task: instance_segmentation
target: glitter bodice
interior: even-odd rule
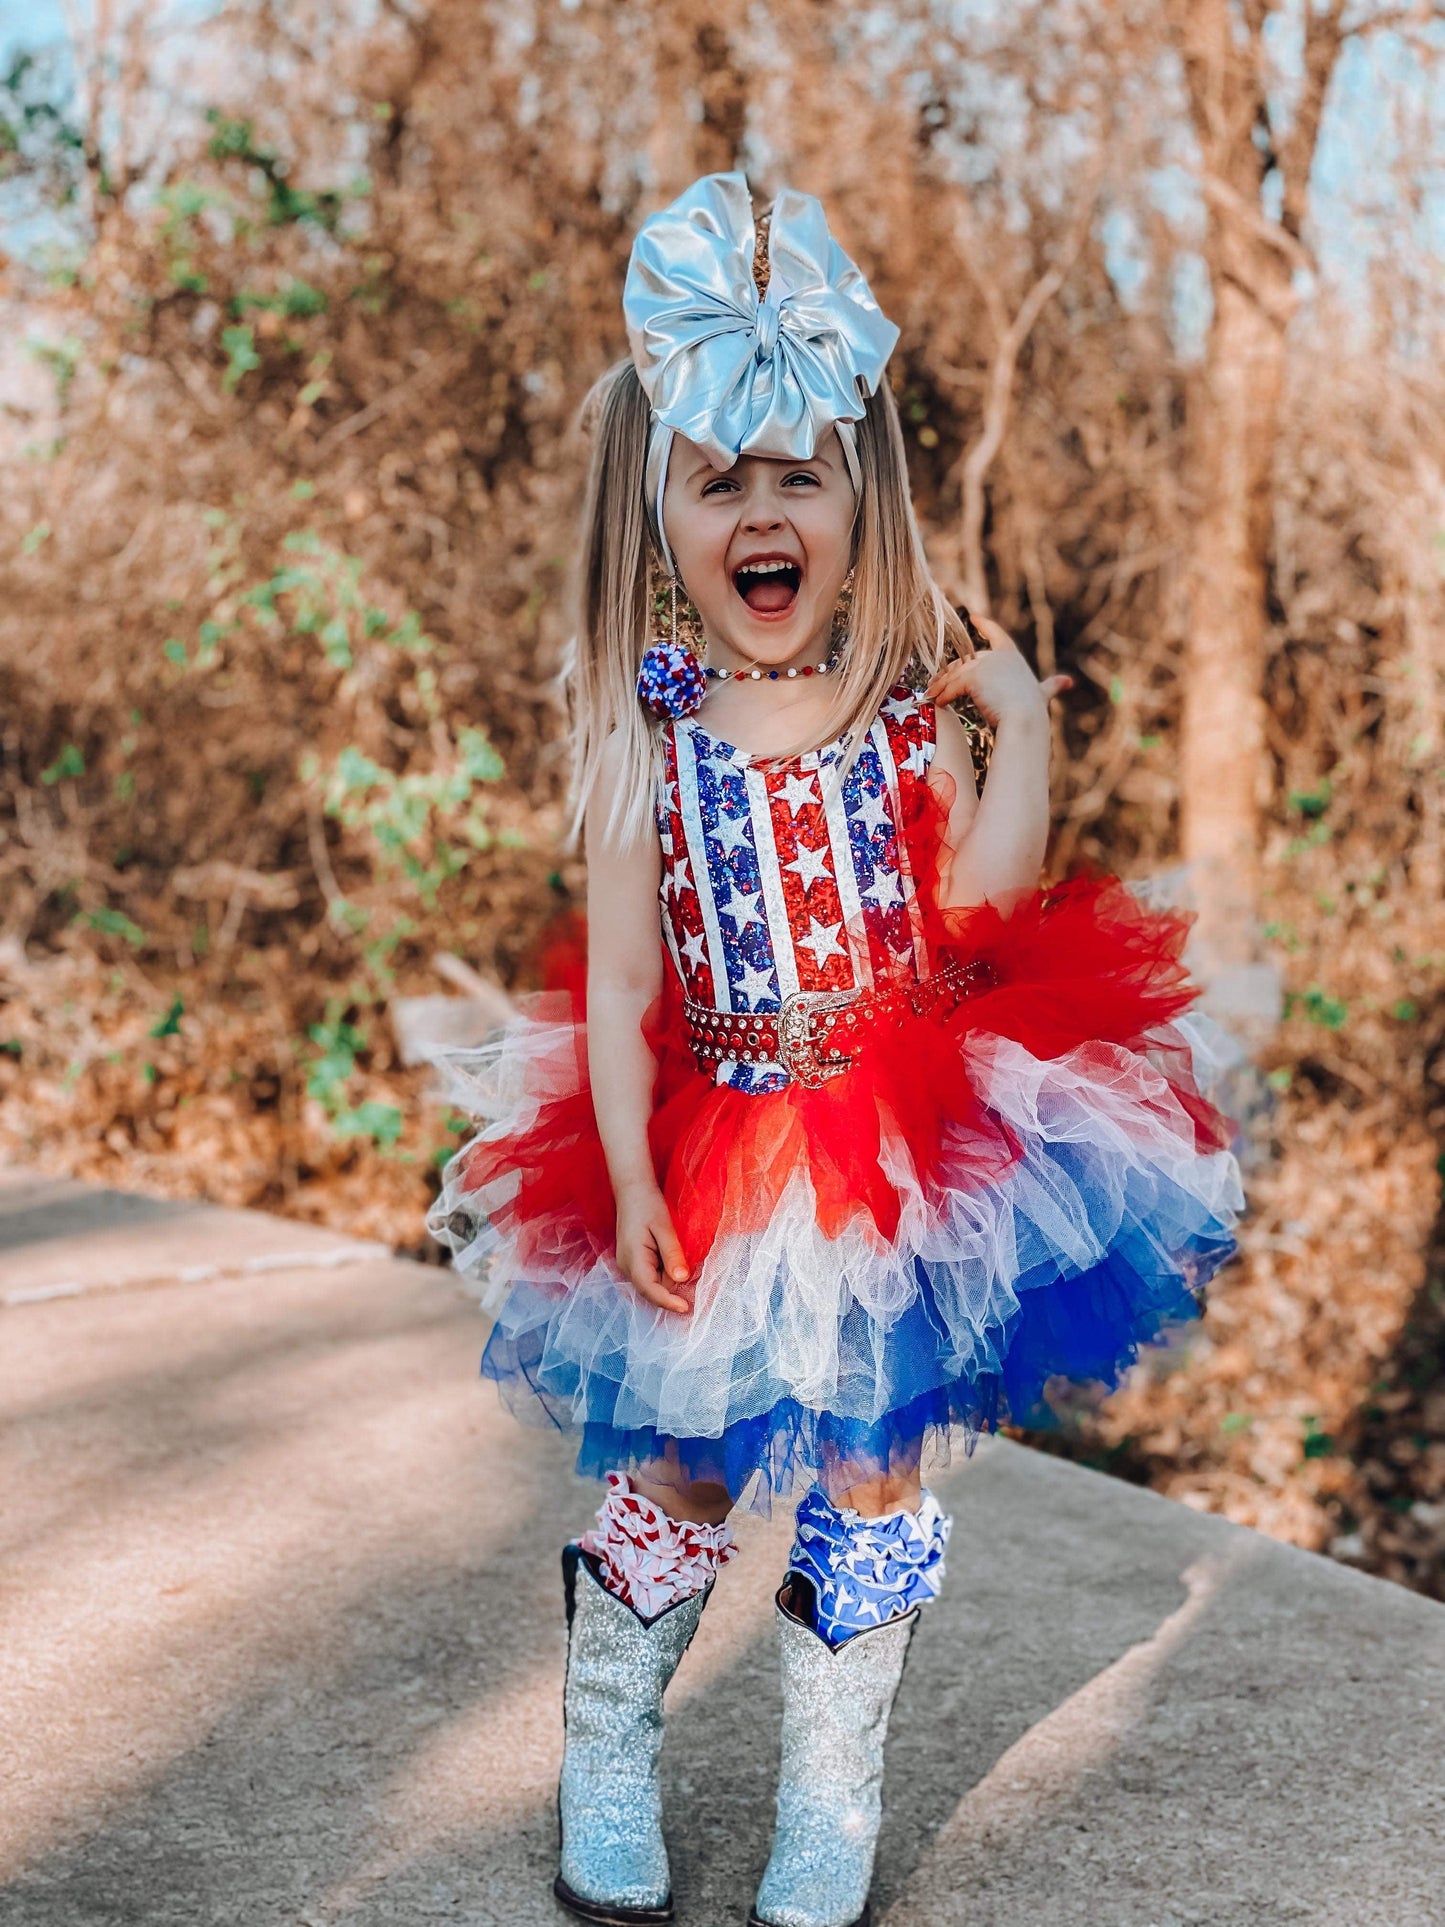
[[[928,973],[907,849],[899,830],[905,786],[925,779],[935,747],[935,711],[901,683],[891,692],[836,796],[826,778],[848,745],[841,741],[768,767],[689,718],[667,724],[663,732],[664,770],[655,803],[664,861],[660,901],[664,937],[688,997],[708,1006],[735,1011],[776,1011],[794,991],[844,990]],[[788,1081],[781,1067],[729,1060],[717,1067],[717,1081],[760,1092]]]

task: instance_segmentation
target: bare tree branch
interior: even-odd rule
[[[991,613],[983,549],[986,479],[1001,445],[1008,424],[1017,359],[1044,309],[1062,287],[1082,247],[1096,206],[1101,169],[1096,166],[1084,190],[1057,258],[1027,291],[1015,314],[998,335],[989,370],[980,433],[964,457],[962,470],[961,547],[965,598],[973,612],[986,616]],[[995,286],[992,291],[1001,316],[1001,299]]]

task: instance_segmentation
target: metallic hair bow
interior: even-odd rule
[[[672,436],[680,433],[704,449],[719,468],[728,469],[742,453],[787,459],[810,460],[825,429],[836,426],[856,495],[860,486],[855,427],[898,339],[898,329],[883,315],[862,273],[834,241],[818,200],[790,189],[779,192],[770,215],[767,292],[760,297],[753,274],[756,231],[747,180],[741,172],[705,176],[643,225],[634,243],[624,290],[624,311],[632,354],[654,418],[647,459],[647,499],[665,564],[676,573],[661,514]]]

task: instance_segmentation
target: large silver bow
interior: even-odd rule
[[[634,243],[624,291],[624,313],[634,360],[654,414],[648,465],[649,496],[659,512],[672,430],[698,444],[720,468],[730,467],[741,452],[785,459],[810,459],[828,426],[853,424],[863,416],[865,396],[875,392],[899,333],[879,308],[864,276],[832,238],[820,202],[790,189],[780,192],[773,205],[768,244],[769,276],[765,298],[759,298],[752,271],[756,234],[749,188],[742,172],[705,176],[643,226]],[[845,454],[858,484],[852,434],[844,431]]]

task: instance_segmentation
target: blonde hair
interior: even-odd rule
[[[597,788],[610,741],[621,776],[604,820],[605,836],[624,847],[643,838],[652,819],[654,785],[659,771],[661,723],[645,710],[636,693],[636,678],[649,638],[649,561],[656,552],[645,500],[645,466],[650,424],[649,404],[630,360],[610,368],[587,397],[581,421],[593,432],[576,592],[577,627],[563,674],[568,701],[573,755],[568,842],[574,845]],[[949,654],[972,654],[962,623],[931,576],[908,490],[906,456],[895,402],[885,382],[867,402],[856,432],[862,493],[854,526],[853,583],[848,645],[832,684],[832,701],[821,726],[823,744],[850,734],[849,752],[834,764],[834,780],[840,785],[891,688],[902,679],[931,676]],[[780,760],[819,746],[802,740],[766,761]]]

